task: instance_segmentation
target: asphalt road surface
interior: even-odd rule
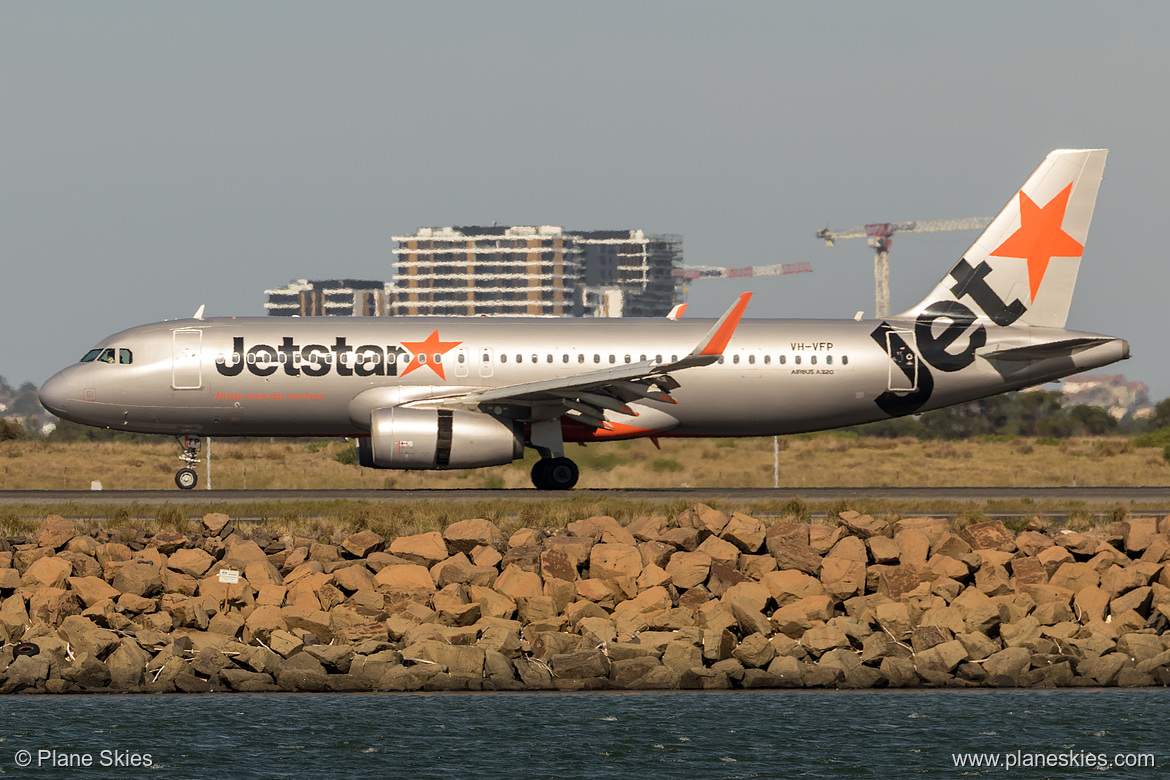
[[[418,490],[109,490],[103,491],[47,490],[0,491],[0,506],[80,504],[229,504],[314,501],[401,502],[460,502],[497,500],[530,501],[571,498],[659,501],[708,501],[714,499],[754,502],[783,501],[798,498],[808,502],[863,500],[958,502],[978,503],[1029,500],[1049,506],[1057,504],[1118,505],[1146,508],[1163,507],[1170,513],[1170,487],[1100,487],[922,487],[798,488],[582,489],[567,491],[452,489]]]

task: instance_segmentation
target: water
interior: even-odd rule
[[[173,695],[21,696],[0,698],[0,775],[39,778],[317,778],[368,777],[647,778],[868,777],[1068,777],[1087,773],[1110,778],[1164,777],[1170,765],[1170,690],[1037,691],[793,692],[566,694]],[[1091,754],[1112,762],[1118,754],[1153,754],[1155,766],[1101,769],[1083,766]],[[998,756],[1001,768],[956,768],[953,754],[982,752]],[[1021,763],[1037,752],[1050,768],[1002,768],[1008,761]],[[33,766],[16,766],[27,750]]]

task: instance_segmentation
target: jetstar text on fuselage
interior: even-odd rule
[[[290,377],[303,376],[320,377],[335,371],[340,376],[397,376],[401,356],[410,354],[398,345],[383,346],[370,344],[351,346],[345,337],[336,337],[332,345],[314,344],[300,345],[291,337],[285,336],[279,345],[257,344],[245,349],[245,338],[237,335],[233,340],[232,354],[227,355],[219,354],[216,359],[216,369],[223,376],[236,377],[246,368],[251,374],[262,377],[272,375],[279,371]],[[428,357],[419,355],[420,363]],[[441,359],[438,354],[431,359]]]

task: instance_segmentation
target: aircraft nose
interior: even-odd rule
[[[44,408],[58,417],[65,417],[68,411],[69,393],[71,382],[61,372],[49,378],[38,391],[38,399]]]

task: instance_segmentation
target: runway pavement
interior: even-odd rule
[[[925,487],[783,488],[581,489],[566,492],[529,489],[499,490],[464,489],[408,490],[109,490],[103,491],[47,490],[0,491],[0,506],[81,504],[85,505],[232,504],[287,502],[412,502],[535,501],[562,499],[608,499],[638,501],[707,501],[718,499],[745,502],[773,502],[800,498],[808,502],[863,500],[982,503],[1031,501],[1051,507],[1058,505],[1122,505],[1147,509],[1164,508],[1170,513],[1170,486],[1130,487],[1089,486],[1085,487]]]

